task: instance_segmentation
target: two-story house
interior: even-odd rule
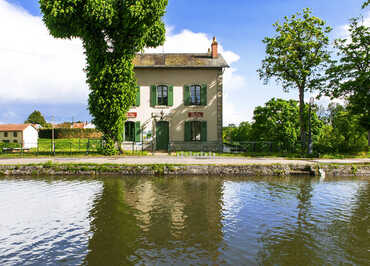
[[[135,71],[138,82],[138,88],[135,106],[128,112],[125,127],[124,138],[125,142],[124,147],[131,149],[132,142],[152,141],[155,150],[167,150],[222,151],[222,125],[223,73],[225,68],[229,67],[222,55],[218,53],[218,43],[214,37],[210,51],[203,54],[138,54],[135,60]]]

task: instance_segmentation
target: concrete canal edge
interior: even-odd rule
[[[319,170],[324,170],[326,176],[363,176],[370,177],[370,164],[309,164],[305,165],[283,164],[271,164],[267,165],[259,164],[231,165],[178,165],[162,164],[140,165],[104,164],[63,164],[47,162],[42,164],[18,165],[0,165],[0,176],[28,176],[51,175],[61,176],[72,175],[88,175],[92,176],[99,175],[114,175],[137,176],[181,176],[190,175],[194,176],[198,175],[217,176],[305,176],[309,175],[314,176],[319,176]]]

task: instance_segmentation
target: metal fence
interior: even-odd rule
[[[26,143],[0,142],[0,154],[7,157],[20,156],[24,157],[31,156],[76,156],[100,154],[101,151],[104,146],[104,141],[101,139],[86,139],[82,138],[80,139],[55,139],[54,141],[50,139],[39,139],[37,143],[28,142]],[[154,152],[155,147],[153,141],[145,141],[143,142],[124,142],[120,145],[124,154],[141,154],[145,152]]]
[[[298,142],[291,144],[284,143],[280,142],[262,141],[244,141],[240,142],[226,143],[224,145],[224,152],[239,153],[273,153],[277,152],[279,153],[283,152],[292,153],[299,153],[304,152],[305,148],[305,142]]]
[[[76,155],[80,155],[97,154],[101,149],[103,145],[103,141],[100,139],[55,139],[54,141],[49,139],[39,139],[37,143],[29,142],[22,143],[6,142],[0,142],[0,155],[17,156],[26,156],[30,155],[34,156],[51,155],[57,156],[58,155],[67,155],[71,156]]]

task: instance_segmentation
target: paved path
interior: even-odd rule
[[[137,156],[115,157],[91,157],[69,158],[62,157],[38,158],[0,158],[0,165],[9,164],[13,165],[16,164],[35,164],[44,163],[48,161],[51,161],[55,163],[85,163],[104,164],[108,163],[113,164],[132,164],[136,165],[151,164],[206,164],[229,165],[256,164],[266,165],[267,164],[299,164],[328,163],[370,163],[370,158],[366,159],[316,159],[312,160],[308,159],[304,159],[300,160],[296,159],[292,160],[283,158],[256,158],[234,157],[205,157],[201,158],[197,157],[180,157],[164,155],[156,155],[154,156]]]

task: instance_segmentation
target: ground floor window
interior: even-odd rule
[[[185,124],[185,141],[207,141],[207,122],[205,121],[186,121]]]
[[[135,123],[130,121],[129,121],[125,123],[125,141],[135,141]]]
[[[125,121],[124,132],[124,141],[133,142],[140,142],[141,138],[141,132],[140,121],[132,122],[134,121],[127,121],[126,123]]]
[[[190,122],[191,124],[191,141],[201,141],[201,122],[199,121],[194,121]]]
[[[18,143],[18,141],[17,140],[13,140],[14,143]]]

